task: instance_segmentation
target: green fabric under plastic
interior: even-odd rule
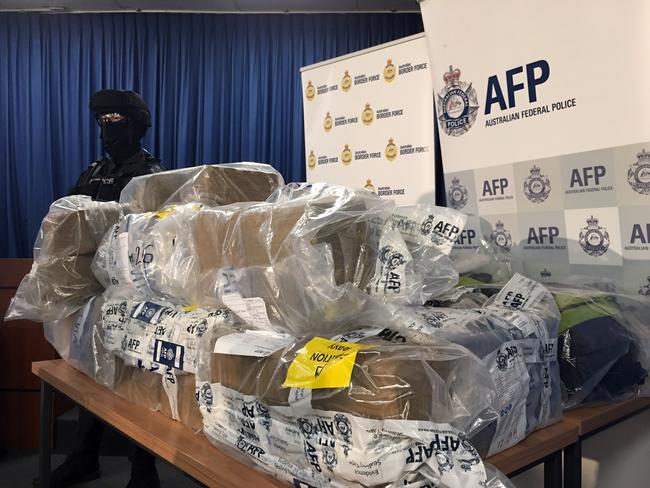
[[[561,293],[554,293],[554,298],[561,313],[561,319],[559,329],[560,334],[581,323],[594,319],[609,316],[620,316],[620,311],[613,296],[578,296]]]

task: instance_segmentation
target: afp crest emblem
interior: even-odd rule
[[[551,186],[549,178],[545,175],[541,174],[541,169],[535,165],[530,169],[530,175],[524,180],[524,192],[529,201],[536,203],[542,203],[547,199],[551,191]]]
[[[457,210],[464,208],[466,206],[468,199],[468,191],[466,187],[460,183],[460,181],[456,176],[452,180],[452,184],[448,191],[448,199],[451,207]]]
[[[647,277],[647,282],[639,287],[638,293],[639,295],[650,296],[650,276]]]
[[[632,165],[631,166],[628,171],[628,182],[633,190],[640,194],[645,195],[650,194],[650,154],[644,149],[639,153],[637,155],[637,162]]]
[[[438,95],[436,101],[438,116],[438,120],[441,128],[447,135],[454,136],[460,136],[469,131],[476,119],[478,107],[478,100],[476,92],[470,83],[465,83],[460,80],[461,73],[459,69],[454,69],[451,65],[449,71],[443,75],[443,79],[445,83],[445,87]]]
[[[504,249],[506,251],[510,251],[512,247],[512,238],[510,232],[504,228],[504,224],[500,220],[495,223],[496,229],[491,232],[490,237],[491,242],[500,248]]]
[[[606,229],[599,225],[599,220],[592,216],[586,220],[587,226],[581,229],[579,236],[579,243],[583,250],[589,255],[595,257],[603,255],[608,250],[610,242],[608,233]]]

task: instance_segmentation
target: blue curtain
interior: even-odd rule
[[[217,162],[254,161],[272,163],[288,181],[304,180],[304,150],[300,67],[423,31],[420,14],[245,15],[129,14],[51,15],[0,13],[0,150],[2,205],[0,212],[0,257],[28,257],[41,221],[52,201],[64,195],[83,169],[100,155],[99,133],[87,106],[93,92],[109,87],[135,90],[144,96],[152,111],[153,125],[143,143],[170,168]]]

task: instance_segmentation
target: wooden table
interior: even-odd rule
[[[143,407],[128,402],[73,368],[61,359],[33,363],[32,372],[41,379],[41,445],[40,474],[43,488],[49,488],[52,416],[52,392],[59,391],[145,449],[175,466],[200,483],[212,487],[253,486],[257,488],[286,487],[287,485],[238,461],[211,444],[202,433],[196,433],[183,424]],[[567,479],[575,483],[575,456],[581,454],[580,445],[581,440],[650,406],[650,399],[637,400],[593,408],[585,408],[568,412],[561,422],[535,432],[514,447],[486,459],[506,475],[513,476],[541,463],[545,463],[545,487],[562,487],[562,455],[564,451],[564,469],[565,487],[571,488],[581,485],[566,484]]]
[[[125,400],[78,371],[62,360],[50,360],[32,363],[32,372],[41,379],[41,434],[39,474],[42,488],[49,488],[52,422],[52,398],[53,390],[60,392],[145,449],[175,466],[200,483],[210,487],[253,486],[257,488],[287,487],[272,477],[241,463],[212,445],[203,434],[199,434],[178,422]]]
[[[578,429],[578,440],[564,449],[564,488],[581,488],[582,478],[582,441],[602,431],[650,408],[650,398],[635,398],[631,400],[591,407],[584,407],[564,412],[564,422],[575,425]]]
[[[546,488],[556,488],[561,487],[562,479],[562,453],[564,449],[574,444],[578,440],[579,428],[575,425],[564,421],[560,422],[534,432],[521,442],[511,448],[489,457],[485,461],[493,465],[509,477],[515,476],[537,465],[544,463],[544,484]]]

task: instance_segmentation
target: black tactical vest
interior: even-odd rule
[[[103,158],[94,162],[88,169],[81,174],[75,185],[68,191],[68,195],[89,195],[93,200],[102,201],[118,201],[122,190],[133,177],[160,172],[165,170],[159,159],[150,155],[146,150],[142,149],[125,161],[117,163],[108,158]]]

